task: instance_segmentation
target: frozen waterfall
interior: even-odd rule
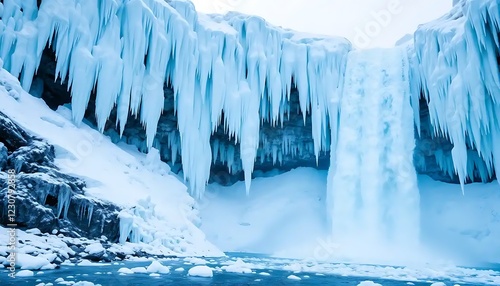
[[[410,104],[410,86],[408,72],[408,58],[404,48],[379,49],[351,52],[348,56],[339,124],[339,131],[336,155],[330,170],[327,195],[334,238],[348,247],[371,247],[385,245],[414,246],[418,242],[419,232],[419,194],[417,184],[417,178],[412,158],[415,144],[412,106]]]
[[[303,34],[273,26],[260,18],[234,13],[223,15],[199,15],[190,2],[183,0],[42,0],[40,6],[36,0],[5,0],[0,3],[0,65],[21,80],[24,89],[29,90],[45,50],[51,48],[56,58],[55,77],[66,83],[71,93],[71,105],[74,122],[81,123],[92,96],[96,97],[95,115],[98,129],[102,132],[116,107],[116,125],[122,133],[131,116],[138,117],[145,130],[147,150],[155,146],[159,120],[165,109],[165,87],[171,88],[177,128],[169,138],[173,161],[181,154],[183,175],[193,196],[199,198],[203,196],[213,161],[223,161],[230,170],[243,170],[248,194],[255,161],[271,156],[273,164],[282,161],[283,155],[312,150],[317,162],[321,151],[331,151],[328,198],[332,229],[339,240],[367,247],[382,244],[411,246],[417,243],[419,231],[419,199],[412,159],[414,144],[414,121],[419,129],[419,103],[422,97],[427,101],[434,135],[448,139],[455,146],[447,154],[435,152],[434,156],[441,169],[459,177],[462,186],[478,172],[485,182],[500,172],[500,10],[497,0],[461,0],[450,14],[432,23],[420,26],[408,48],[355,51],[346,39]],[[281,126],[293,111],[311,122],[311,144],[300,144],[283,135],[281,150],[260,134],[262,125]],[[211,143],[210,138],[217,130],[229,138],[230,144]],[[292,88],[298,93],[298,108],[290,108]]]

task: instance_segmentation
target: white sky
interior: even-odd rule
[[[407,34],[414,32],[418,25],[437,18],[449,11],[452,5],[452,0],[191,0],[199,11],[206,13],[224,13],[230,10],[237,11],[247,14],[261,16],[272,24],[304,32],[327,35],[347,37],[357,48],[380,47],[386,47],[391,46],[398,40]]]

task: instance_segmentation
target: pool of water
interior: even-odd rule
[[[161,260],[162,264],[170,267],[171,271],[167,274],[162,274],[158,277],[152,277],[147,273],[121,274],[117,271],[121,268],[146,267],[152,263],[148,261],[139,262],[127,261],[118,263],[96,264],[89,266],[74,266],[64,265],[54,270],[34,271],[34,276],[10,278],[6,269],[0,272],[0,285],[36,285],[40,283],[52,283],[56,285],[65,285],[54,281],[62,277],[68,286],[71,282],[86,281],[105,286],[110,285],[146,285],[150,286],[161,285],[338,285],[355,286],[364,281],[372,281],[384,286],[405,285],[430,285],[435,282],[443,282],[447,285],[499,285],[500,275],[498,265],[491,265],[498,270],[490,270],[450,267],[439,269],[425,268],[413,269],[411,268],[369,265],[356,265],[324,263],[311,265],[297,260],[272,258],[238,253],[229,255],[223,258],[206,259],[206,265],[214,270],[212,278],[188,277],[188,270],[196,265],[192,261],[181,258],[177,259]],[[244,274],[227,272],[220,267],[230,264],[239,258],[252,267],[252,273]],[[287,277],[293,274],[302,280],[292,280]],[[183,267],[183,272],[174,270]]]

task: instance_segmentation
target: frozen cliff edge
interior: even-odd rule
[[[457,174],[462,185],[476,175],[486,182],[500,172],[500,101],[500,6],[498,1],[464,0],[458,2],[450,13],[437,20],[419,27],[414,36],[414,47],[412,75],[413,89],[412,94],[415,104],[422,95],[428,103],[430,122],[434,135],[448,138],[453,145],[451,152],[436,155],[436,159],[441,168],[451,174]]]
[[[317,158],[320,151],[329,149],[328,113],[336,114],[330,118],[336,118],[346,55],[352,47],[347,40],[301,35],[270,26],[260,18],[233,14],[225,17],[198,15],[191,3],[183,1],[136,0],[124,2],[112,0],[100,1],[72,1],[44,0],[38,10],[35,1],[22,1],[6,0],[3,6],[3,18],[1,55],[6,69],[16,76],[21,75],[22,86],[28,90],[44,49],[48,43],[54,48],[57,59],[56,75],[67,80],[71,87],[73,120],[81,122],[92,90],[96,91],[96,114],[98,127],[101,131],[114,105],[118,105],[117,123],[122,133],[129,114],[139,115],[146,129],[148,148],[152,146],[164,100],[163,87],[165,83],[173,85],[184,174],[194,195],[200,197],[208,180],[213,151],[209,139],[212,132],[219,128],[240,144],[242,165],[248,185],[256,157],[259,141],[259,127],[262,120],[277,125],[291,112],[287,103],[292,85],[296,85],[300,95],[300,108],[305,120],[306,112],[312,113],[314,149]],[[268,155],[276,159],[281,151],[268,149]],[[304,146],[292,146],[295,151]],[[227,162],[230,169],[232,161],[230,157]]]
[[[80,240],[105,238],[102,242],[112,248],[107,250],[107,254],[140,255],[179,256],[219,256],[224,254],[206,240],[204,235],[198,227],[199,219],[195,201],[189,195],[184,184],[170,173],[167,165],[159,160],[153,151],[147,156],[126,145],[118,147],[102,134],[86,125],[77,128],[72,122],[70,110],[62,106],[55,112],[49,109],[41,99],[35,98],[24,91],[17,80],[5,70],[0,69],[0,165],[0,202],[1,223],[7,224],[7,169],[16,169],[16,189],[14,193],[16,204],[16,222],[20,228],[39,228],[44,234],[53,233],[65,236],[64,242],[74,245]]]

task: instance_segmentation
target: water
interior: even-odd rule
[[[163,285],[312,285],[336,285],[355,286],[364,281],[372,281],[386,286],[405,285],[410,281],[418,286],[423,285],[429,286],[434,282],[443,282],[447,285],[459,284],[463,286],[468,285],[494,285],[493,280],[487,284],[474,282],[464,283],[468,278],[472,281],[478,277],[487,281],[482,270],[474,270],[478,273],[468,273],[469,277],[460,277],[460,274],[470,270],[464,268],[456,273],[449,272],[440,279],[429,279],[429,273],[412,272],[413,270],[383,266],[361,265],[327,264],[312,267],[316,271],[308,271],[306,266],[294,260],[288,259],[277,259],[254,255],[230,254],[227,258],[221,258],[207,259],[207,265],[215,269],[213,278],[188,277],[187,272],[194,264],[188,264],[183,258],[160,261],[164,265],[170,266],[171,270],[170,274],[160,274],[160,277],[152,277],[144,273],[121,275],[117,271],[123,267],[131,268],[136,267],[146,267],[152,262],[121,262],[117,265],[113,264],[95,264],[95,266],[71,266],[63,265],[60,269],[44,271],[31,277],[24,277],[8,278],[6,269],[0,272],[0,285],[35,285],[39,283],[52,283],[56,285],[64,285],[54,282],[58,278],[62,278],[66,281],[87,281],[105,286],[110,285],[146,285],[150,286]],[[217,269],[240,257],[246,262],[252,264],[254,273],[248,274],[230,273]],[[295,273],[289,269],[301,265],[305,270]],[[303,279],[299,281],[291,280],[286,277],[292,274]],[[500,277],[500,272],[487,271],[493,278]],[[173,270],[180,267],[185,268],[181,273]],[[260,272],[267,272],[270,276],[262,276]],[[354,271],[352,275],[348,275],[348,270]],[[414,277],[421,281],[416,282]],[[452,271],[448,269],[441,272]]]

